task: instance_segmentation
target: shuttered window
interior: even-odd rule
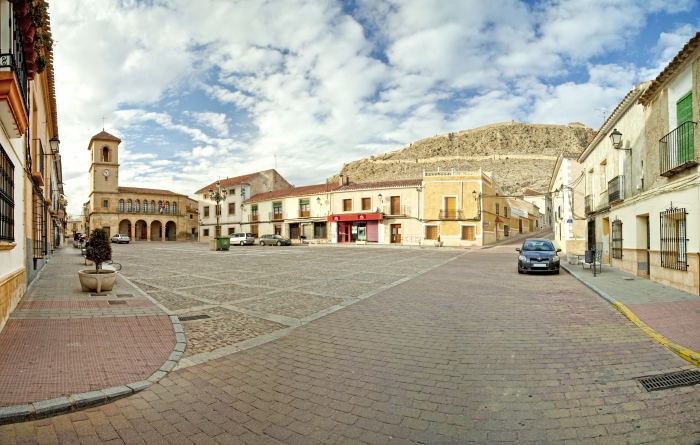
[[[352,211],[352,200],[350,199],[344,199],[343,202],[343,211]]]
[[[462,226],[462,240],[473,241],[475,240],[475,226]]]
[[[434,225],[429,225],[431,226],[426,226],[426,232],[425,239],[430,240],[435,240],[437,239],[438,231],[438,227]]]

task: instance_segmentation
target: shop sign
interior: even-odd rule
[[[371,213],[367,214],[359,214],[337,215],[332,215],[327,217],[327,221],[362,221],[377,220],[381,220],[381,213]]]

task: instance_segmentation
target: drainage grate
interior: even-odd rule
[[[120,298],[132,298],[134,297],[133,294],[117,294],[117,297]]]
[[[91,296],[107,296],[107,294],[105,293],[90,293]]]
[[[207,319],[212,318],[208,315],[196,315],[192,316],[178,317],[180,321],[192,321],[196,320]]]
[[[647,391],[652,391],[665,389],[682,386],[690,386],[700,383],[700,371],[688,371],[641,378],[639,381]]]
[[[118,300],[108,300],[108,304],[113,305],[126,305],[127,303],[126,301]]]

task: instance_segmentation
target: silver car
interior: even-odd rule
[[[233,233],[230,237],[230,245],[250,245],[254,244],[254,237],[252,233],[246,233],[240,232],[242,233]]]
[[[119,243],[117,244],[123,243],[127,243],[127,245],[130,241],[130,237],[125,234],[117,234],[113,236],[112,235],[111,242],[114,243]]]

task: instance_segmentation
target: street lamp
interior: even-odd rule
[[[59,150],[60,141],[56,135],[49,140],[50,147],[53,153],[57,153]]]
[[[221,190],[220,180],[217,180],[216,185],[216,189],[209,189],[210,199],[216,203],[215,209],[217,221],[215,231],[216,237],[221,235],[219,223],[220,211],[219,207],[220,203],[226,199],[227,194],[227,190]]]
[[[616,149],[629,151],[631,154],[631,148],[628,149],[622,148],[622,133],[621,133],[616,129],[614,129],[610,136],[609,136],[613,146]]]
[[[477,195],[477,194],[476,190],[473,190],[472,193],[472,195],[475,201],[476,201]]]

